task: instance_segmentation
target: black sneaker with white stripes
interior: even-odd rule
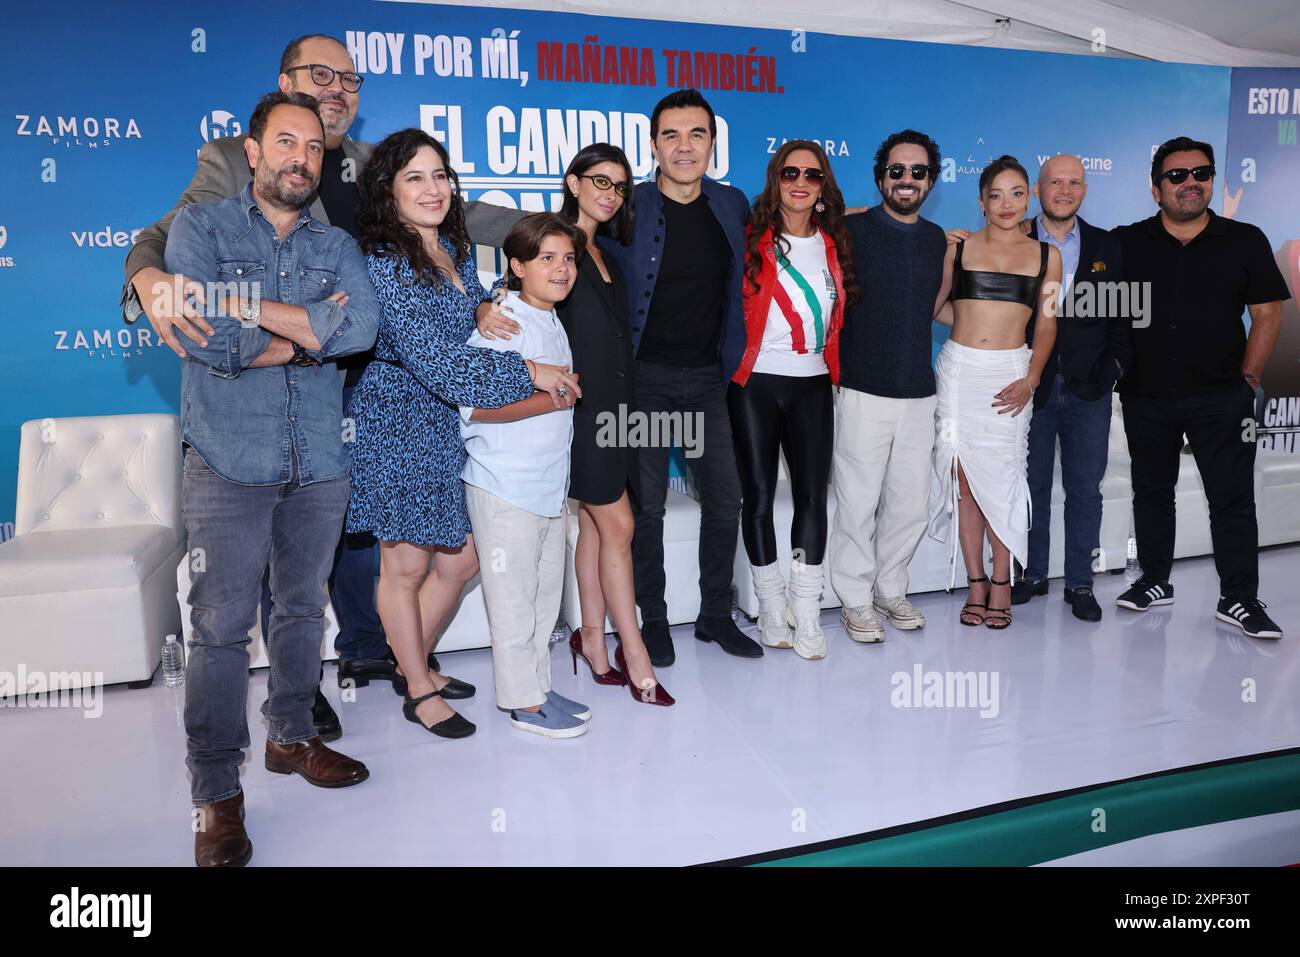
[[[1171,583],[1157,581],[1142,577],[1116,599],[1117,606],[1137,611],[1145,611],[1153,605],[1168,605],[1174,602],[1174,591]]]
[[[1216,611],[1216,618],[1227,623],[1239,626],[1247,637],[1273,639],[1279,639],[1284,635],[1279,626],[1268,617],[1264,610],[1265,604],[1257,599],[1238,600],[1227,598],[1220,598]]]

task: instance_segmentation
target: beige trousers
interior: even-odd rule
[[[541,705],[551,687],[549,640],[555,626],[561,604],[565,555],[565,517],[546,518],[520,508],[483,489],[465,484],[466,500],[476,545],[490,634],[496,697],[499,708],[512,709]]]
[[[906,596],[908,586],[907,567],[927,526],[928,493],[931,481],[936,398],[901,399],[881,397],[847,388],[836,389],[834,451],[832,477],[836,506],[829,544],[831,584],[844,607],[870,606],[873,599]]]

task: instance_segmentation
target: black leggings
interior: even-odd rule
[[[821,565],[827,538],[827,493],[831,470],[834,421],[831,383],[828,375],[804,377],[752,373],[745,387],[729,382],[727,397],[743,494],[741,529],[746,552],[752,565],[762,567],[778,561],[773,516],[773,506],[778,474],[778,452],[784,451],[790,477],[793,506],[791,547],[805,564]]]

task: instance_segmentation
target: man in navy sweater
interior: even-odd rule
[[[886,637],[878,612],[904,631],[924,627],[924,617],[907,599],[907,567],[927,525],[927,496],[931,475],[936,387],[931,365],[931,327],[942,282],[946,243],[943,230],[918,214],[939,172],[940,156],[936,143],[923,133],[908,129],[888,136],[876,153],[874,173],[882,204],[846,218],[861,298],[847,310],[840,345],[841,382],[835,401],[835,443],[832,475],[837,505],[830,541],[831,582],[843,605],[842,622],[852,640],[877,643]]]

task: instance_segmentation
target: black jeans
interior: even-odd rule
[[[1124,424],[1130,451],[1134,497],[1134,517],[1139,562],[1145,576],[1167,582],[1172,567],[1175,533],[1175,490],[1184,433],[1195,458],[1208,503],[1214,556],[1223,596],[1239,600],[1258,597],[1258,535],[1254,495],[1254,468],[1256,448],[1253,432],[1255,392],[1243,379],[1239,384],[1198,395],[1178,398],[1123,397]]]
[[[649,417],[656,413],[690,417],[691,422],[681,434],[693,437],[694,446],[686,449],[686,462],[700,497],[701,517],[699,548],[700,616],[729,616],[741,495],[722,373],[718,367],[676,368],[638,361],[634,370],[637,411]],[[636,505],[633,559],[636,599],[645,621],[667,621],[663,537],[666,496],[668,487],[670,449],[661,444],[643,444],[638,449],[641,491]]]
[[[730,382],[727,397],[735,439],[737,462],[743,490],[742,537],[750,563],[761,568],[778,560],[773,514],[780,451],[784,451],[789,472],[793,507],[791,546],[795,557],[807,565],[821,565],[827,538],[827,499],[831,468],[834,431],[834,408],[829,375],[804,377],[753,373],[745,386]]]

